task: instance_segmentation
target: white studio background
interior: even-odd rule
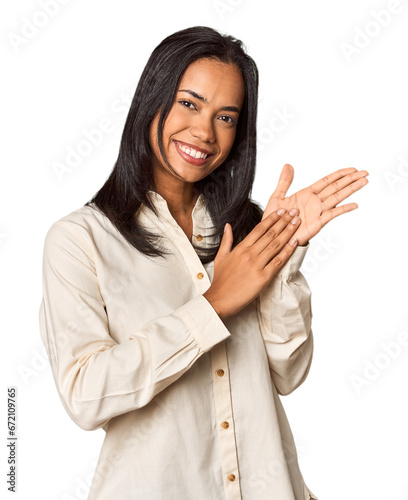
[[[299,451],[299,462],[307,485],[322,500],[407,500],[408,406],[406,402],[408,366],[407,269],[408,121],[408,71],[408,6],[405,0],[290,1],[225,0],[193,2],[185,0],[141,2],[127,0],[105,1],[22,0],[1,5],[1,51],[3,72],[1,98],[1,131],[2,143],[0,237],[2,328],[2,463],[7,466],[7,386],[18,386],[18,499],[85,500],[104,437],[103,429],[88,433],[75,425],[61,405],[39,333],[38,314],[42,293],[41,270],[44,236],[53,222],[83,205],[102,185],[116,162],[123,125],[137,82],[151,52],[162,39],[179,29],[203,24],[242,39],[260,71],[257,173],[252,197],[265,206],[285,163],[292,163],[296,173],[289,195],[340,168],[353,167],[370,172],[368,185],[342,203],[357,201],[359,208],[330,222],[313,240],[301,270],[312,288],[313,328],[315,348],[311,371],[304,384],[291,394],[282,398]],[[61,163],[99,128],[100,141],[89,142],[88,154],[80,154],[67,172],[58,178],[53,165]],[[273,482],[273,470],[264,470],[265,484]],[[0,497],[8,490],[3,473]]]

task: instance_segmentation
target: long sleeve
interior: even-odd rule
[[[312,315],[311,302],[311,292],[305,278],[299,270],[310,244],[304,246],[297,247],[288,261],[282,268],[279,273],[262,291],[257,298],[257,310],[260,329],[264,342],[269,364],[272,380],[279,394],[286,395],[294,391],[306,378],[311,365],[313,352],[313,336],[311,326]]]
[[[116,343],[109,332],[109,313],[101,293],[92,252],[89,247],[70,225],[63,222],[56,222],[50,228],[45,239],[43,259],[43,296],[39,313],[41,337],[48,354],[55,382],[61,399],[70,417],[84,430],[94,430],[105,426],[111,418],[146,405],[158,393],[181,377],[201,356],[216,344],[229,337],[230,333],[208,301],[200,293],[171,313],[154,319],[139,327],[126,332],[126,342]],[[142,289],[139,295],[145,300],[150,300]]]

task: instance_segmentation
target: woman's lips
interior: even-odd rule
[[[214,156],[213,154],[209,154],[205,159],[199,158],[194,158],[180,149],[177,145],[177,141],[173,140],[174,145],[179,154],[183,159],[189,163],[197,166],[201,166],[208,162],[208,160]]]

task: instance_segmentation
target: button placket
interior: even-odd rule
[[[195,295],[203,295],[211,285],[213,274],[213,261],[204,265],[185,234],[170,213],[167,204],[163,198],[156,194],[150,192],[150,197],[152,202],[156,207],[159,213],[159,217],[157,217],[147,208],[142,211],[143,223],[147,228],[157,232],[158,228],[166,241],[166,247],[168,246],[178,260],[182,261],[191,278],[191,283],[194,288]],[[211,218],[205,213],[204,200],[202,199],[200,204],[193,210],[192,218],[193,222],[193,235],[196,230],[197,234],[204,235],[208,234],[207,225],[211,223]],[[204,239],[201,247],[206,247],[208,242]],[[141,208],[145,208],[142,203]]]
[[[186,236],[169,212],[166,204],[159,202],[158,206],[163,218],[158,219],[149,213],[146,213],[147,218],[157,227],[161,229],[164,236],[176,246],[178,251],[182,257],[191,276],[197,293],[202,295],[209,288],[211,282],[206,270],[201,262],[199,257]],[[196,222],[193,215],[193,235],[196,226]],[[200,234],[202,232],[200,228]]]
[[[210,352],[212,366],[215,416],[217,423],[218,435],[221,457],[222,470],[224,483],[225,495],[227,500],[236,500],[241,499],[241,494],[239,480],[239,472],[234,422],[233,415],[230,383],[226,347],[225,342],[221,342],[213,347]]]
[[[223,481],[226,500],[241,500],[238,462],[231,396],[231,390],[225,342],[220,342],[210,350],[213,381],[214,404],[216,417],[218,437],[221,459]],[[198,294],[203,294],[211,284],[210,277],[188,239],[169,212],[167,204],[159,195],[154,195],[154,201],[158,203],[158,208],[163,217],[157,218],[147,210],[145,215],[155,227],[159,227],[164,235],[173,245],[183,259],[193,281],[195,289]],[[193,211],[193,233],[198,241],[202,241],[199,237],[203,239],[202,247],[208,243],[203,237],[206,233],[208,224],[211,224],[211,218],[206,216],[197,205]],[[203,198],[200,205],[204,205]]]

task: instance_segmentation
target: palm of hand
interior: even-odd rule
[[[268,204],[268,212],[270,213],[281,208],[283,208],[289,211],[291,208],[295,207],[299,209],[299,216],[302,222],[295,234],[295,236],[298,240],[300,245],[306,245],[309,240],[321,230],[322,224],[320,218],[323,208],[323,204],[319,197],[315,195],[309,187],[303,189],[292,195],[283,199],[272,196]]]
[[[295,234],[299,245],[306,245],[310,239],[318,233],[327,222],[342,214],[358,208],[357,203],[351,203],[336,207],[336,205],[369,182],[365,177],[369,173],[365,171],[358,171],[354,168],[342,169],[322,178],[318,181],[290,196],[285,196],[293,180],[294,172],[292,165],[286,164],[282,170],[277,187],[271,196],[265,209],[262,220],[274,211],[283,208],[287,210],[298,207],[301,223]]]

